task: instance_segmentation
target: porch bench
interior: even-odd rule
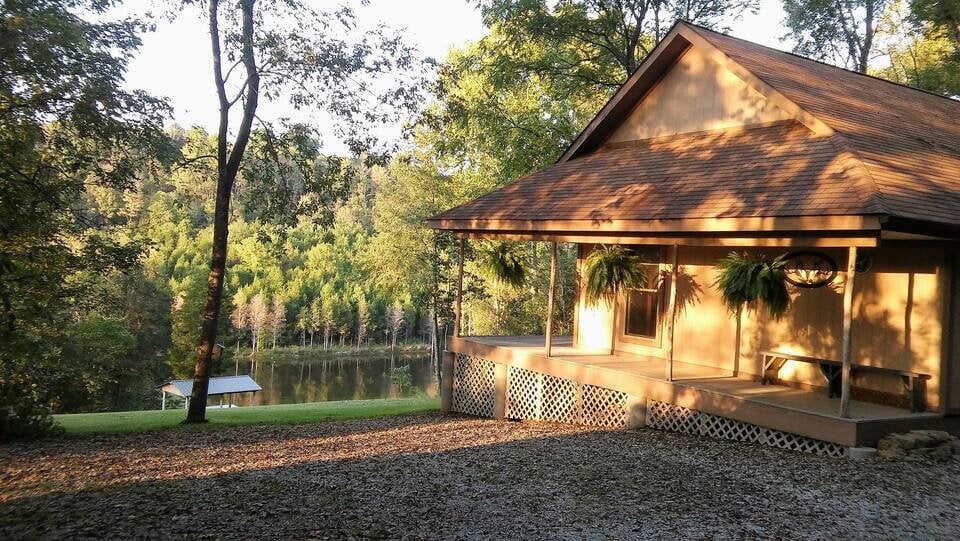
[[[802,362],[817,365],[820,371],[827,381],[827,391],[830,398],[839,397],[841,393],[841,385],[842,363],[834,360],[773,351],[762,351],[762,369],[761,384],[765,385],[773,382],[780,368],[788,361]],[[907,393],[911,412],[919,412],[924,410],[925,398],[926,380],[930,379],[930,375],[903,370],[865,365],[852,364],[851,373],[862,372],[871,372],[898,376]]]

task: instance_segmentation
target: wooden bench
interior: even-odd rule
[[[761,384],[766,385],[776,379],[779,369],[788,361],[802,362],[816,365],[827,381],[827,389],[829,398],[840,397],[841,391],[842,363],[832,360],[772,351],[762,351],[762,369]],[[925,396],[926,380],[930,378],[929,374],[924,374],[896,369],[854,364],[851,368],[852,373],[863,372],[871,372],[898,376],[907,393],[911,412],[919,412],[924,410],[925,404]]]

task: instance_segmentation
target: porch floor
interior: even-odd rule
[[[825,388],[803,389],[774,384],[763,385],[748,375],[735,376],[730,370],[674,361],[673,381],[667,381],[665,359],[622,353],[611,355],[609,351],[572,347],[570,336],[555,338],[551,357],[546,357],[543,336],[514,336],[510,337],[454,337],[449,340],[448,350],[506,365],[529,370],[584,384],[623,392],[632,397],[663,402],[738,421],[845,446],[874,446],[886,434],[919,429],[934,429],[960,433],[960,416],[945,416],[937,412],[912,413],[908,410],[864,401],[851,401],[851,417],[839,417],[839,398],[828,398]]]
[[[808,390],[774,384],[762,385],[755,380],[734,376],[731,370],[674,361],[673,382],[675,386],[695,388],[752,402],[840,419],[838,414],[840,398],[829,398],[825,389]],[[612,356],[607,349],[597,350],[573,347],[571,337],[555,337],[550,359],[618,373],[666,382],[666,360],[658,358],[618,352]],[[930,413],[912,413],[908,410],[880,404],[851,400],[850,419],[868,420],[901,419],[936,416]],[[470,337],[465,340],[540,356],[545,355],[544,336],[515,336],[511,337]]]

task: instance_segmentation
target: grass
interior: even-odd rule
[[[54,419],[67,435],[106,433],[130,433],[168,429],[179,427],[189,429],[215,429],[219,427],[262,424],[298,424],[379,417],[437,410],[439,406],[439,398],[418,397],[413,398],[341,401],[218,409],[208,410],[207,417],[209,422],[201,425],[182,425],[185,415],[184,409],[121,412],[55,415]]]

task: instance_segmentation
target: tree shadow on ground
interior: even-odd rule
[[[261,454],[241,459],[171,451],[163,471],[145,470],[134,460],[111,465],[124,471],[112,481],[73,490],[54,479],[30,477],[27,487],[0,506],[0,534],[5,538],[64,537],[369,538],[675,537],[839,535],[853,527],[878,534],[892,525],[875,517],[907,516],[923,504],[957,505],[960,497],[951,490],[960,474],[955,467],[946,471],[914,464],[854,463],[795,453],[769,448],[648,430],[630,432],[546,424],[500,422],[455,416],[417,415],[377,424],[379,430],[329,431],[331,435],[275,441],[255,450]],[[107,482],[89,468],[99,465],[94,456],[77,456],[66,465],[75,475]],[[822,518],[837,508],[847,509],[847,516],[835,522]],[[960,527],[956,518],[945,518],[936,527]],[[924,491],[911,490],[919,482],[926,483]],[[5,480],[18,476],[5,467]],[[194,463],[201,458],[207,461],[202,470]]]

